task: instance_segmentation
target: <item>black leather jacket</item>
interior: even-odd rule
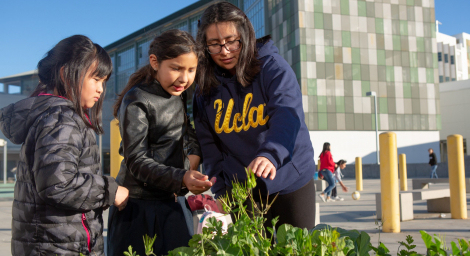
[[[185,194],[189,191],[182,187],[183,176],[189,168],[189,161],[186,155],[197,155],[203,157],[193,129],[186,114],[186,102],[184,96],[172,96],[163,89],[156,79],[151,85],[141,84],[135,86],[125,94],[118,113],[119,126],[122,139],[120,153],[124,158],[116,181],[121,185],[129,189],[129,197],[136,198],[158,200],[173,197],[175,193],[180,196]]]

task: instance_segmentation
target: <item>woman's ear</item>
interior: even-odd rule
[[[63,65],[60,69],[60,77],[63,84],[65,84],[64,73],[64,67]]]
[[[149,62],[152,68],[156,71],[158,70],[158,60],[155,54],[150,54],[149,58]]]

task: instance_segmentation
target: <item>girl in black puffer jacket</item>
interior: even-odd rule
[[[112,72],[112,64],[109,56],[102,47],[94,43],[85,36],[75,35],[59,42],[38,64],[39,84],[31,97],[10,105],[0,110],[0,129],[11,142],[22,145],[18,167],[12,215],[12,238],[11,245],[12,255],[100,255],[104,255],[103,228],[102,211],[113,204],[121,210],[126,204],[129,192],[126,188],[118,186],[113,178],[101,175],[98,147],[96,143],[95,133],[102,133],[100,115],[105,88],[105,82]]]

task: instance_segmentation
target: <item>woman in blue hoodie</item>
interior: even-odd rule
[[[236,178],[242,182],[246,178],[245,167],[251,168],[258,178],[258,186],[254,191],[265,195],[280,194],[267,214],[267,223],[271,223],[270,219],[279,216],[278,225],[288,223],[298,227],[312,229],[315,225],[315,189],[313,179],[315,169],[312,144],[305,122],[300,88],[295,74],[289,65],[278,53],[273,41],[268,37],[256,40],[252,24],[243,12],[235,6],[226,2],[219,2],[206,9],[201,18],[196,41],[199,46],[199,62],[196,79],[197,86],[193,107],[196,133],[202,149],[205,171],[211,178],[216,176],[217,180],[211,191],[218,197],[230,192],[232,181]]]

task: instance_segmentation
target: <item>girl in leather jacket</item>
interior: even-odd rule
[[[194,40],[189,33],[178,30],[169,30],[154,39],[149,47],[149,63],[131,76],[127,85],[118,97],[114,110],[114,115],[118,119],[122,140],[120,151],[124,158],[116,180],[121,185],[129,189],[129,199],[127,207],[122,211],[117,211],[115,207],[110,207],[108,223],[108,255],[121,255],[131,245],[137,254],[144,255],[145,251],[142,236],[157,237],[152,249],[156,255],[167,254],[170,250],[182,246],[187,246],[192,234],[192,215],[185,219],[186,202],[183,196],[189,191],[197,195],[209,189],[215,180],[209,181],[207,176],[197,171],[202,155],[192,127],[186,114],[185,90],[191,86],[194,80],[198,61]]]

